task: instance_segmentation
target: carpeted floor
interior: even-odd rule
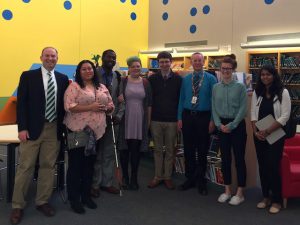
[[[29,201],[21,224],[26,225],[220,225],[224,224],[235,225],[299,225],[300,215],[300,199],[293,199],[289,200],[287,209],[283,210],[278,215],[271,215],[265,210],[256,209],[256,204],[260,199],[260,190],[257,188],[246,190],[246,200],[241,206],[231,206],[227,204],[221,204],[216,201],[219,194],[222,193],[222,188],[214,184],[209,184],[209,196],[202,196],[198,194],[197,189],[193,189],[183,192],[177,190],[169,191],[162,185],[154,189],[147,188],[147,184],[153,175],[153,164],[151,159],[144,157],[141,161],[141,167],[139,177],[139,182],[141,187],[139,191],[126,191],[122,197],[105,193],[101,193],[101,197],[96,200],[98,207],[96,210],[87,209],[86,215],[80,215],[73,213],[70,209],[68,204],[64,204],[60,197],[59,193],[55,192],[51,201],[52,205],[56,208],[57,212],[55,216],[51,218],[46,218],[34,208],[34,199],[35,187],[34,182],[30,190]],[[8,218],[12,206],[1,200],[0,205],[0,225],[10,224]],[[176,174],[174,180],[178,186],[184,181],[184,177]],[[3,186],[5,175],[6,174],[2,174]]]

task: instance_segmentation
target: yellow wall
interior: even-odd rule
[[[123,3],[119,0],[69,0],[73,6],[69,11],[64,8],[64,0],[31,0],[27,3],[21,0],[16,1],[8,0],[0,0],[0,47],[1,51],[0,58],[1,65],[0,80],[0,97],[6,97],[11,95],[17,86],[21,72],[30,68],[33,63],[40,63],[39,57],[42,48],[46,46],[53,46],[57,48],[59,52],[59,64],[67,64],[76,65],[81,59],[91,59],[93,54],[101,54],[104,49],[111,48],[117,52],[117,60],[121,66],[126,66],[126,59],[128,56],[137,55],[139,49],[148,49],[148,24],[149,0],[138,0],[136,5],[133,5],[131,1],[127,0]],[[13,14],[12,20],[7,20],[2,16],[3,10],[10,10]],[[133,21],[130,17],[131,12],[136,12],[137,19]]]

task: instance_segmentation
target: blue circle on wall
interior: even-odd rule
[[[11,20],[13,16],[13,13],[9,10],[4,10],[2,13],[2,17],[6,20]]]
[[[123,3],[125,3],[127,1],[125,0],[119,0]]]
[[[28,3],[32,0],[23,0],[24,3]]]
[[[273,0],[265,0],[265,3],[267,4],[271,4],[275,1]]]
[[[131,18],[131,20],[136,20],[137,17],[136,13],[132,12],[130,16]]]
[[[191,16],[195,16],[197,13],[197,8],[193,7],[192,9],[191,7],[190,14]]]
[[[203,12],[204,14],[208,14],[210,11],[210,6],[209,5],[205,5],[203,8]]]
[[[162,16],[163,21],[164,20],[167,20],[168,18],[168,13],[166,12],[164,12]]]
[[[137,0],[131,0],[132,5],[136,5],[137,4]]]
[[[164,0],[162,1],[164,5],[167,5],[168,4],[168,0]]]
[[[65,1],[64,3],[64,7],[66,10],[70,10],[72,7],[72,3],[69,1]]]
[[[197,29],[196,25],[191,25],[190,28],[190,33],[195,33]]]

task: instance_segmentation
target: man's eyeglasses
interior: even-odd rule
[[[221,70],[224,71],[230,71],[234,69],[230,68],[221,67]]]
[[[168,60],[161,60],[160,59],[159,64],[166,64],[172,62]]]

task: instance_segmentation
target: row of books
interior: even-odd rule
[[[175,172],[177,173],[184,174],[185,172],[185,158],[182,156],[176,156],[175,161]]]
[[[284,73],[281,75],[282,81],[285,84],[300,84],[300,73]]]
[[[290,96],[291,99],[294,100],[300,100],[300,90],[291,88],[292,89],[288,89]]]
[[[208,63],[208,68],[212,68],[219,69],[221,64],[221,60],[219,59],[212,59],[214,60],[210,60]]]
[[[208,161],[206,174],[206,178],[210,180],[211,182],[222,185],[224,184],[224,180],[223,175],[221,169],[221,159],[217,158],[208,158]]]
[[[275,67],[279,66],[278,65],[277,63],[278,63],[277,59],[274,55],[274,57],[264,56],[251,56],[249,64],[250,68],[260,68],[265,65],[271,65]]]
[[[282,56],[281,54],[281,66],[284,67],[292,68],[296,68],[300,67],[300,56],[287,56],[283,54]]]

